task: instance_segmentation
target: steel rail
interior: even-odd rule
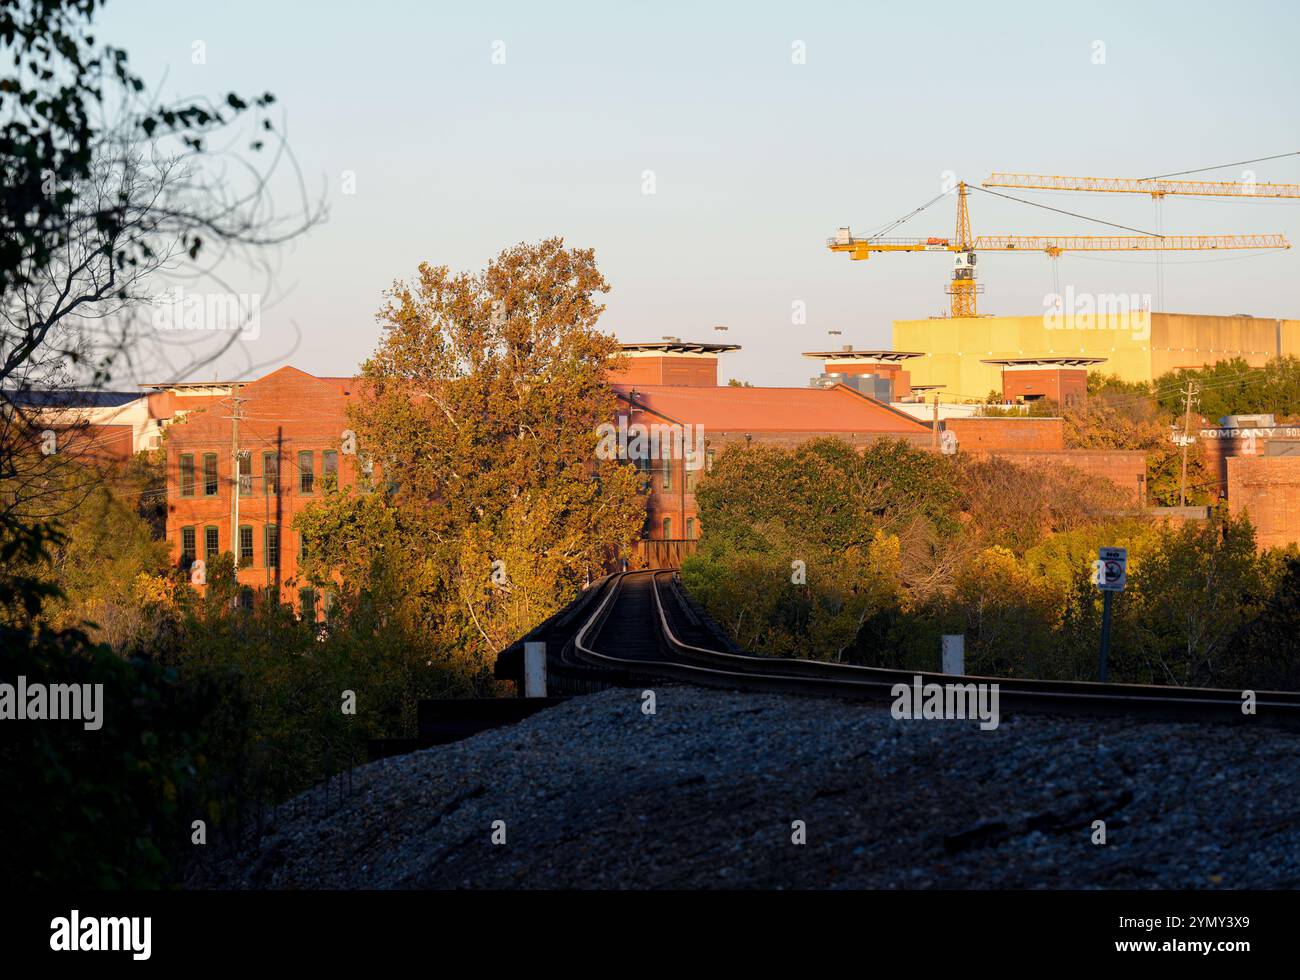
[[[1082,681],[1047,681],[881,668],[729,652],[692,645],[679,638],[661,594],[661,582],[669,581],[685,615],[689,610],[673,579],[674,573],[659,569],[610,575],[598,605],[565,648],[563,662],[580,670],[582,665],[605,669],[630,681],[653,677],[717,687],[875,699],[892,698],[897,685],[930,684],[998,684],[1000,706],[1012,712],[1024,710],[1061,714],[1133,715],[1149,718],[1267,724],[1300,729],[1300,692],[1255,691],[1255,715],[1243,714],[1243,691],[1151,685],[1104,684]],[[641,650],[613,652],[600,639],[629,579],[650,576],[649,600],[654,636],[640,637]]]

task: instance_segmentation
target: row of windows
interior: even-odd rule
[[[662,539],[667,540],[673,540],[674,523],[672,517],[664,517],[661,523]],[[685,539],[690,540],[696,538],[696,519],[692,517],[685,519]]]
[[[676,482],[677,475],[674,470],[674,460],[639,460],[636,465],[640,473],[643,492],[668,494],[674,492],[678,486]],[[695,492],[700,473],[699,468],[686,468],[685,473],[685,490],[689,493]],[[710,464],[712,457],[712,451],[710,451]]]
[[[180,497],[204,496],[213,498],[219,494],[218,465],[218,453],[204,453],[201,458],[201,481],[196,482],[196,454],[185,453],[179,456],[178,475]],[[300,493],[310,494],[315,492],[316,484],[315,452],[310,450],[297,453],[297,485]],[[267,495],[278,495],[281,491],[279,455],[274,452],[263,452],[262,457],[262,492]],[[239,451],[238,456],[238,479],[240,496],[253,495],[256,476],[253,471],[253,460],[251,451]],[[321,482],[327,491],[338,485],[338,450],[322,450],[321,455]]]
[[[319,596],[314,588],[304,588],[299,591],[300,619],[306,622],[317,623],[322,612],[329,620],[333,606],[333,594],[327,591]],[[279,601],[279,590],[256,590],[248,585],[240,587],[236,597],[240,609],[251,611],[254,607],[256,594],[261,591],[264,601],[270,596],[274,597],[273,601]]]
[[[219,526],[209,525],[201,528],[187,526],[181,527],[181,567],[187,571],[199,555],[198,546],[200,529],[203,536],[203,559],[210,564],[221,552]],[[267,524],[262,527],[262,545],[263,566],[269,568],[278,567],[280,560],[280,528],[274,524]],[[250,525],[240,525],[239,530],[239,567],[252,567],[254,563],[254,528]],[[300,557],[306,556],[306,541],[300,534]]]

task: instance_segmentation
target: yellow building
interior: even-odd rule
[[[953,400],[980,399],[1001,388],[1000,368],[982,362],[990,358],[1065,355],[1107,358],[1100,370],[1128,381],[1150,381],[1173,369],[1199,367],[1240,356],[1252,366],[1261,366],[1276,355],[1300,355],[1300,320],[1252,317],[1162,313],[1123,309],[1120,303],[1101,310],[1014,317],[937,318],[893,321],[893,349],[926,352],[908,363],[913,385],[944,385],[943,396]]]

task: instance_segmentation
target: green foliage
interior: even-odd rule
[[[0,747],[0,823],[9,860],[0,863],[0,886],[8,890],[57,887],[150,888],[164,883],[169,859],[188,846],[190,820],[201,781],[207,778],[205,722],[214,706],[210,690],[179,684],[176,673],[144,658],[127,659],[77,629],[51,629],[42,617],[41,604],[60,595],[56,586],[14,569],[9,560],[21,556],[26,567],[35,568],[47,541],[60,541],[57,530],[30,529],[20,538],[7,533],[0,542],[0,607],[1,682],[17,686],[20,676],[29,684],[102,684],[101,728],[88,731],[78,720],[6,721]]]
[[[389,592],[405,591],[404,616],[441,638],[490,687],[491,657],[565,604],[587,578],[630,549],[646,519],[635,471],[615,458],[596,459],[600,427],[615,420],[618,404],[606,380],[607,366],[618,351],[616,340],[596,329],[607,285],[590,250],[567,248],[559,238],[505,249],[481,271],[456,273],[423,263],[414,282],[395,284],[377,318],[390,327],[363,371],[371,395],[352,410],[357,432],[395,492],[366,501],[339,495],[324,500],[325,514],[304,518],[308,537],[320,536],[311,575],[358,579],[364,589],[381,549],[391,577],[399,568],[402,579]]]
[[[269,590],[259,593],[252,610],[232,610],[228,602],[204,602],[184,618],[185,641],[167,658],[185,684],[223,691],[222,714],[207,725],[215,766],[225,780],[212,791],[226,797],[281,799],[307,787],[331,770],[336,773],[365,760],[367,739],[404,736],[414,732],[416,703],[420,697],[451,696],[468,692],[470,680],[442,659],[427,640],[389,620],[385,597],[343,589],[335,600],[329,623],[322,627],[301,620]],[[344,694],[355,694],[356,714],[344,714]]]
[[[1130,557],[1128,590],[1115,599],[1110,678],[1122,682],[1295,688],[1300,677],[1300,558],[1257,552],[1250,523],[1217,511],[1209,522],[1157,523],[1140,516],[1116,516],[1133,502],[1117,500],[1113,486],[1065,468],[1037,472],[997,459],[953,462],[896,444],[881,444],[860,455],[847,444],[823,440],[791,449],[764,446],[727,449],[698,490],[707,535],[681,571],[685,585],[742,646],[756,652],[840,660],[872,666],[937,670],[940,635],[965,634],[967,672],[1000,676],[1095,680],[1102,602],[1091,575],[1100,546],[1126,547]],[[792,585],[790,561],[807,561],[807,583]]]
[[[1197,369],[1181,369],[1162,376],[1156,382],[1161,407],[1172,415],[1182,415],[1184,403],[1184,391],[1189,380],[1198,384],[1196,412],[1214,421],[1225,415],[1242,414],[1276,413],[1280,421],[1300,418],[1300,358],[1288,355],[1271,359],[1261,368],[1252,368],[1243,358],[1235,358]]]
[[[900,441],[881,441],[862,454],[841,440],[826,437],[789,449],[771,446],[729,446],[716,458],[714,468],[696,489],[702,524],[709,529],[698,551],[682,565],[683,581],[748,648],[763,652],[839,660],[867,620],[881,616],[896,603],[900,576],[924,577],[939,543],[956,531],[956,491],[948,461]]]

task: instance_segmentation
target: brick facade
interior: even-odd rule
[[[1051,400],[1063,405],[1086,401],[1087,395],[1087,370],[1043,368],[1032,370],[1004,370],[1002,376],[1002,393],[1005,400],[1013,403],[1041,398]]]
[[[1240,456],[1248,457],[1268,455],[1268,444],[1274,440],[1300,440],[1300,425],[1245,427],[1202,426],[1197,435],[1203,447],[1207,469],[1217,482],[1209,489],[1216,496],[1223,496],[1228,491],[1228,459]]]
[[[319,498],[333,471],[340,487],[357,483],[361,458],[349,451],[343,435],[349,428],[346,405],[353,396],[348,383],[316,378],[289,366],[240,387],[243,417],[239,424],[239,449],[252,466],[242,467],[239,517],[241,566],[236,577],[242,586],[281,588],[283,598],[297,600],[296,574],[303,543],[292,524],[298,513]],[[236,549],[232,527],[232,403],[230,397],[210,396],[198,408],[191,398],[188,413],[167,428],[167,469],[168,491],[167,538],[176,564],[189,568],[191,558],[203,559]],[[193,555],[186,553],[192,541]]]
[[[1021,451],[1048,451],[1065,449],[1063,418],[1003,417],[972,417],[968,418],[951,418],[941,422],[941,427],[956,434],[960,451],[983,452],[1016,450]]]
[[[1060,467],[1069,467],[1110,481],[1121,494],[1116,503],[1125,506],[1138,503],[1139,477],[1146,478],[1146,453],[1142,451],[1118,450],[1092,450],[1072,449],[1057,451],[1020,450],[1004,450],[980,454],[1001,457],[1019,465],[1035,470]]]
[[[1247,515],[1255,527],[1257,544],[1261,548],[1300,544],[1300,456],[1237,456],[1226,459],[1229,508],[1233,516]]]

